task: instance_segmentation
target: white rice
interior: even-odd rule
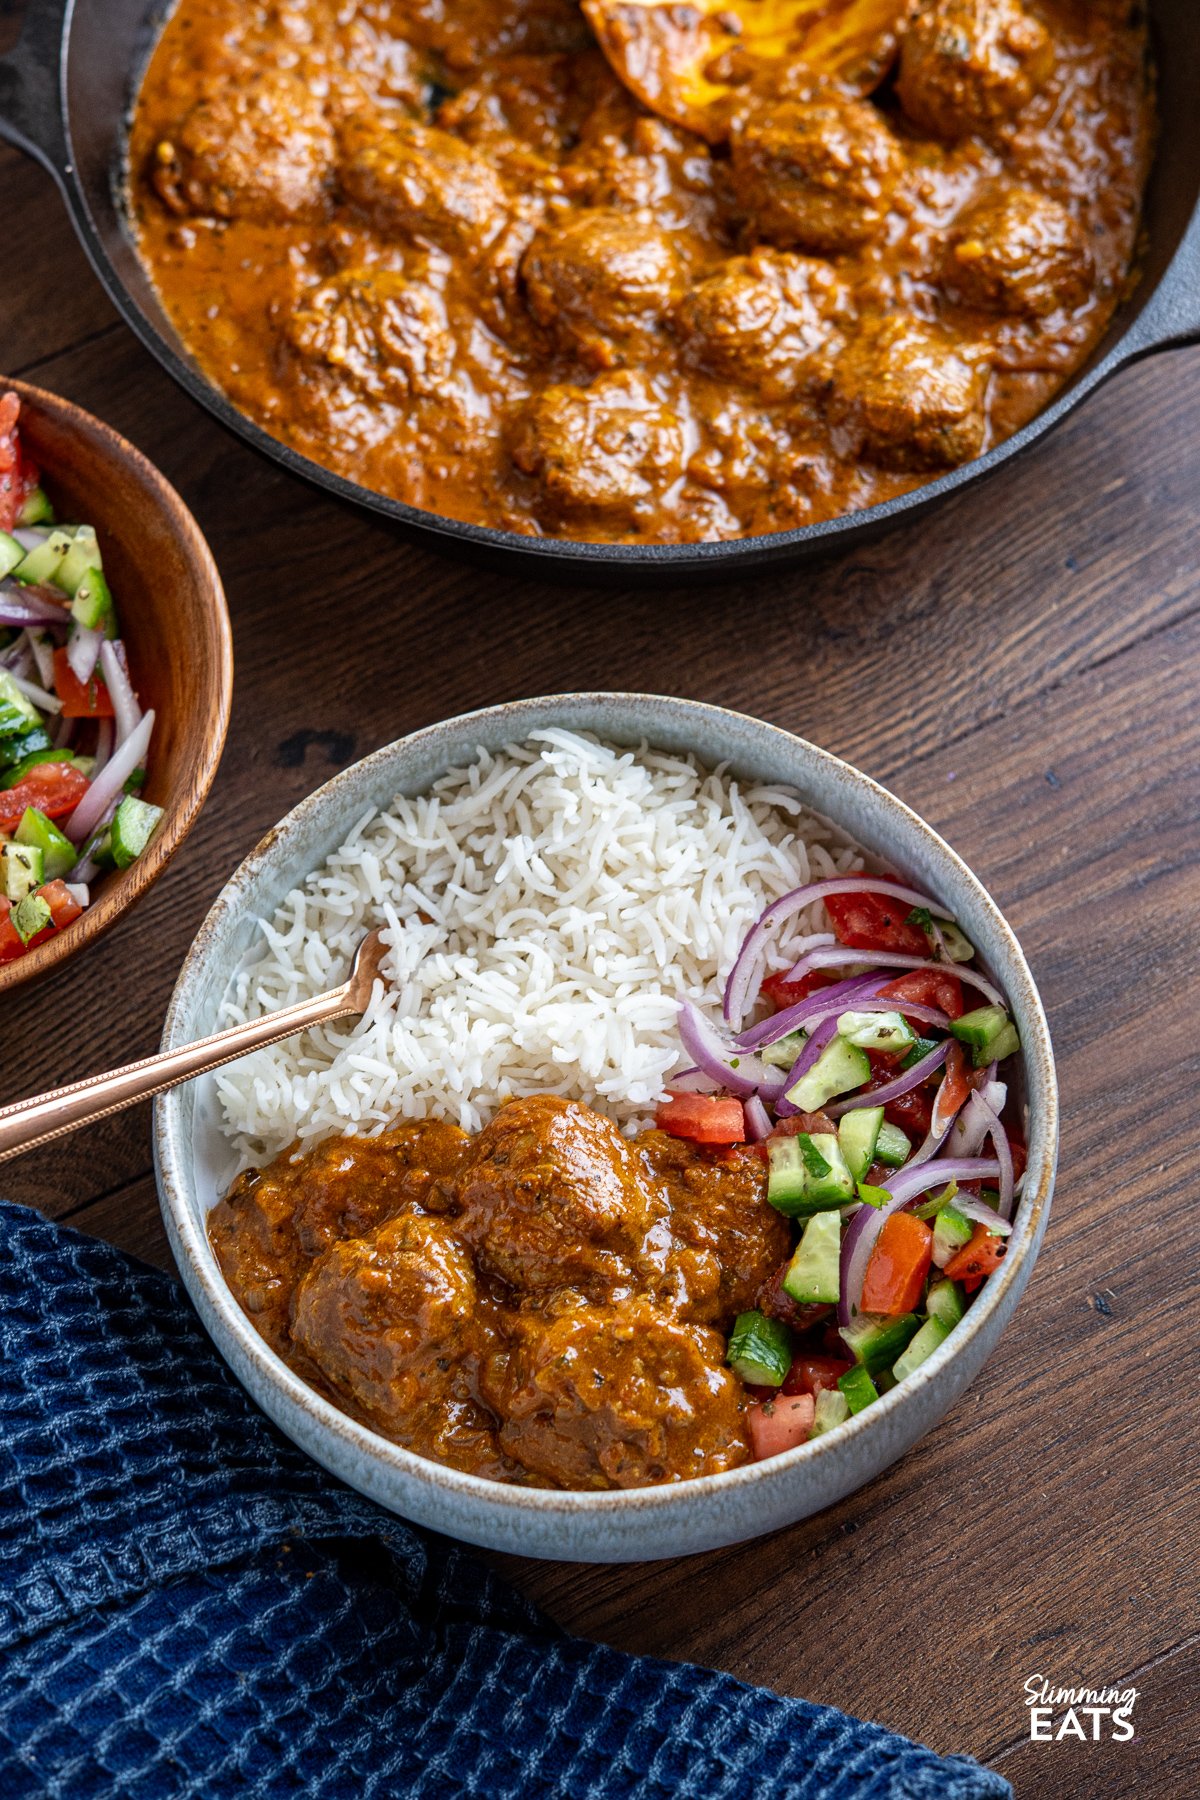
[[[362,818],[338,851],[261,926],[263,946],[237,978],[223,1010],[227,1021],[241,1021],[339,984],[363,932],[378,924],[387,928],[389,989],[378,988],[367,1014],[254,1053],[216,1076],[228,1135],[244,1162],[261,1163],[290,1144],[341,1132],[376,1133],[398,1119],[440,1116],[476,1131],[506,1098],[548,1091],[598,1104],[627,1130],[646,1122],[671,1070],[685,1066],[677,1035],[677,1002],[687,995],[718,1015],[723,982],[749,925],[770,901],[797,885],[859,865],[861,853],[784,789],[745,786],[684,756],[617,749],[564,730],[548,729],[442,777],[427,794]],[[792,962],[808,942],[830,942],[823,907],[801,916],[778,949],[775,967]]]

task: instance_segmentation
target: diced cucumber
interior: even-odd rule
[[[911,1141],[903,1130],[885,1120],[880,1128],[874,1151],[874,1159],[890,1167],[901,1167],[907,1161],[912,1149]]]
[[[5,843],[0,852],[0,873],[2,877],[4,894],[14,906],[41,887],[45,880],[43,855],[40,849],[15,842]]]
[[[810,1432],[810,1440],[831,1431],[846,1421],[850,1415],[850,1408],[846,1396],[838,1389],[823,1389],[816,1395],[814,1422]]]
[[[35,486],[26,497],[17,520],[17,526],[24,528],[54,523],[54,510],[44,489],[40,486]]]
[[[111,593],[102,571],[98,569],[88,569],[80,580],[71,607],[71,616],[81,625],[89,629],[104,629],[110,638],[115,636],[115,609]]]
[[[901,1063],[901,1071],[907,1071],[937,1048],[940,1040],[932,1038],[918,1037]]]
[[[838,1380],[838,1389],[846,1403],[849,1415],[855,1415],[879,1399],[879,1393],[866,1368],[860,1365],[844,1373]]]
[[[749,1384],[778,1387],[782,1384],[790,1368],[792,1357],[791,1333],[781,1322],[767,1317],[759,1311],[748,1311],[738,1315],[728,1342],[727,1361],[736,1374]]]
[[[880,1107],[861,1107],[845,1113],[838,1124],[838,1139],[846,1163],[856,1183],[863,1181],[875,1157],[878,1139],[884,1122],[884,1109]]]
[[[965,1312],[965,1304],[962,1290],[956,1282],[943,1278],[931,1283],[925,1307],[929,1317],[938,1319],[948,1330],[961,1321]]]
[[[970,1241],[973,1231],[973,1224],[953,1206],[952,1202],[941,1208],[934,1223],[932,1250],[932,1261],[939,1269],[944,1268],[956,1252]]]
[[[990,1044],[985,1055],[981,1058],[977,1051],[974,1061],[978,1068],[992,1061],[1000,1063],[1007,1057],[1016,1053],[1020,1047],[1019,1035],[1014,1024],[1010,1021],[1007,1025]]]
[[[837,1211],[829,1210],[813,1214],[804,1228],[803,1235],[783,1277],[783,1290],[798,1304],[835,1304],[840,1296],[841,1219]]]
[[[917,1039],[917,1034],[899,1012],[872,1013],[852,1011],[844,1012],[838,1019],[838,1032],[841,1037],[860,1048],[898,1054],[911,1048]]]
[[[25,732],[16,732],[0,738],[0,771],[6,771],[21,763],[29,756],[51,748],[50,735],[40,722]]]
[[[854,1183],[833,1133],[801,1134],[794,1137],[770,1140],[768,1148],[769,1165],[767,1198],[776,1209],[790,1217],[805,1217],[820,1211],[845,1205],[854,1198]]]
[[[835,1036],[821,1053],[814,1064],[787,1093],[787,1099],[801,1111],[818,1111],[832,1098],[862,1086],[870,1079],[871,1069],[866,1053],[840,1036]]]
[[[758,1054],[761,1061],[768,1066],[790,1070],[799,1056],[808,1035],[802,1031],[795,1031],[760,1050]]]
[[[163,816],[163,809],[128,794],[120,803],[111,825],[111,843],[113,859],[118,868],[126,868],[143,853],[155,829]]]
[[[70,534],[61,528],[57,528],[32,550],[25,554],[20,562],[11,571],[14,578],[28,585],[40,585],[54,581],[58,571],[71,546],[73,540]]]
[[[53,922],[49,904],[37,894],[28,894],[13,908],[9,916],[14,927],[23,942],[28,945],[29,941]]]
[[[0,670],[0,736],[25,735],[32,729],[43,726],[42,717],[35,705],[18,688],[11,674],[6,670]]]
[[[953,963],[969,963],[976,953],[974,947],[955,923],[947,921],[939,921],[939,930],[946,953]]]
[[[893,1365],[893,1375],[898,1382],[914,1372],[947,1338],[951,1328],[936,1317],[930,1317],[918,1330],[907,1347]]]
[[[102,571],[102,561],[95,530],[89,525],[79,525],[76,531],[70,547],[59,568],[55,578],[56,584],[73,597],[85,575],[90,571]]]
[[[30,807],[24,812],[14,835],[15,842],[38,849],[42,853],[46,879],[51,880],[65,877],[79,858],[79,852],[61,830],[40,810]]]
[[[896,1316],[862,1314],[850,1325],[842,1328],[841,1335],[854,1358],[873,1374],[890,1367],[915,1335],[920,1322],[916,1314],[909,1313]]]
[[[0,578],[7,577],[16,566],[24,559],[26,552],[20,543],[7,532],[0,531]]]
[[[989,1005],[974,1010],[951,1022],[950,1029],[953,1035],[972,1049],[974,1066],[981,1067],[1012,1053],[1019,1045],[1019,1039],[1005,1008]]]

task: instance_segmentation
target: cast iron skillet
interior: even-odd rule
[[[862,512],[779,534],[705,544],[617,545],[527,537],[447,519],[377,495],[279,444],[235,409],[194,364],[159,303],[131,245],[119,197],[128,107],[167,7],[162,0],[30,0],[23,36],[12,54],[0,60],[0,135],[38,158],[54,176],[68,205],[76,230],[109,296],[138,336],[177,381],[231,430],[278,463],[326,490],[384,516],[428,545],[541,578],[630,585],[642,578],[662,584],[706,575],[735,581],[755,570],[793,565],[810,555],[849,548],[986,476],[1035,442],[1110,375],[1152,351],[1200,339],[1200,41],[1195,0],[1152,0],[1160,84],[1160,150],[1146,200],[1147,247],[1140,282],[1088,363],[1035,420],[989,453],[912,492]]]

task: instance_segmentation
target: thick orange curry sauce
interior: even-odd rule
[[[766,1164],[751,1148],[711,1152],[653,1130],[630,1142],[591,1108],[545,1095],[507,1103],[476,1139],[441,1121],[406,1122],[378,1139],[335,1138],[242,1176],[209,1217],[210,1240],[233,1293],[264,1339],[298,1374],[344,1410],[414,1452],[493,1479],[584,1489],[670,1482],[735,1467],[750,1456],[743,1424],[747,1390],[726,1364],[725,1334],[737,1314],[763,1299],[795,1326],[815,1328],[831,1307],[794,1309],[776,1280],[791,1251],[791,1227],[766,1201]]]
[[[166,307],[203,370],[274,437],[361,484],[437,513],[526,533],[627,541],[695,541],[786,529],[876,503],[982,451],[1033,416],[1094,346],[1127,282],[1153,135],[1141,5],[1122,0],[913,0],[881,47],[869,84],[819,78],[787,56],[748,74],[708,140],[652,112],[620,83],[572,0],[180,0],[151,61],[134,118],[130,180],[140,247]]]

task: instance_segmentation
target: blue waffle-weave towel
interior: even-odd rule
[[[224,1370],[178,1283],[110,1248],[12,1205],[0,1204],[0,1792],[8,1800],[176,1800],[182,1796],[352,1800],[478,1796],[483,1800],[732,1800],[769,1793],[776,1800],[1004,1800],[1009,1783],[966,1758],[945,1757],[829,1708],[782,1698],[706,1670],[627,1656],[566,1636],[458,1547],[409,1527],[329,1478],[277,1433]]]

